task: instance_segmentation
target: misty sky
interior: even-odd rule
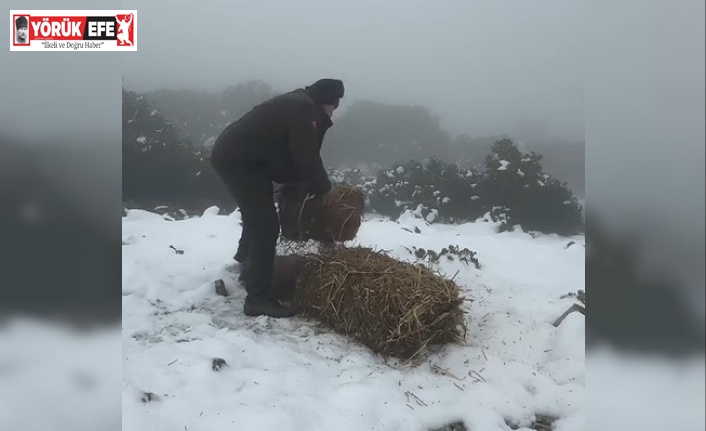
[[[292,1],[238,1],[212,0],[200,3],[180,0],[146,2],[124,1],[122,7],[138,9],[138,52],[123,55],[125,86],[138,91],[166,87],[184,87],[217,90],[252,79],[261,79],[270,83],[278,90],[296,88],[322,77],[343,78],[347,89],[346,103],[359,98],[391,103],[424,105],[441,117],[442,125],[453,133],[467,133],[474,137],[505,133],[522,138],[546,137],[578,141],[584,139],[583,2],[578,0],[508,1],[355,1],[335,2],[318,0]]]

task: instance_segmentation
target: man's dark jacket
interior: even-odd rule
[[[271,99],[255,107],[241,118],[228,126],[218,138],[213,148],[212,159],[213,164],[221,169],[232,169],[244,165],[256,166],[264,171],[272,181],[279,183],[301,183],[309,194],[322,194],[331,190],[331,184],[321,159],[320,152],[325,133],[332,125],[331,120],[321,107],[315,104],[304,89],[299,89]]]

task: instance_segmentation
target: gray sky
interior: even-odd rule
[[[545,135],[567,140],[584,140],[583,0],[508,1],[380,1],[364,0],[337,2],[319,0],[289,1],[240,1],[212,0],[201,2],[179,0],[142,2],[124,1],[122,7],[138,9],[138,52],[123,55],[123,69],[126,86],[137,91],[165,87],[184,87],[220,90],[231,85],[257,78],[269,82],[280,91],[307,84],[321,77],[343,78],[347,88],[346,103],[358,99],[373,99],[381,102],[424,105],[441,117],[442,125],[452,132],[481,136],[499,133]]]

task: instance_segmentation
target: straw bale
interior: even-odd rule
[[[280,222],[282,229],[282,236],[287,239],[297,241],[315,240],[327,243],[348,241],[354,239],[361,225],[365,204],[365,198],[361,189],[353,186],[341,185],[332,189],[331,193],[332,197],[330,205],[324,207],[321,196],[309,197],[300,188],[292,187],[287,187],[282,190],[278,199]]]
[[[296,270],[297,281],[294,302],[299,313],[318,320],[327,326],[358,341],[378,353],[407,360],[415,358],[429,346],[464,341],[466,329],[461,306],[463,301],[458,286],[451,280],[443,278],[426,267],[399,261],[383,253],[360,247],[353,248],[337,247],[317,256],[309,256]]]

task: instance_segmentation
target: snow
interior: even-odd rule
[[[155,109],[151,111],[150,116],[153,116],[157,114],[159,112],[157,111],[159,110]]]
[[[141,144],[145,144],[147,141],[147,137],[145,136],[140,136],[136,139],[136,143],[137,142]]]
[[[364,347],[300,317],[290,319],[248,318],[241,313],[245,293],[237,281],[238,265],[232,261],[240,233],[240,212],[219,216],[215,207],[207,209],[203,216],[169,223],[157,214],[131,209],[123,219],[122,320],[123,355],[122,422],[124,430],[185,430],[242,429],[275,430],[429,430],[460,419],[472,430],[504,429],[504,419],[528,424],[534,413],[550,413],[560,418],[556,430],[571,431],[585,430],[584,316],[573,313],[557,329],[550,324],[574,302],[560,296],[584,288],[584,247],[565,248],[567,237],[537,234],[535,238],[519,231],[495,234],[497,223],[429,224],[409,211],[396,222],[375,216],[366,216],[357,239],[349,243],[385,250],[398,259],[414,262],[415,258],[407,249],[417,247],[438,251],[453,244],[477,252],[482,268],[442,259],[434,268],[457,283],[472,302],[463,303],[469,331],[466,345],[447,345],[418,364],[405,365],[382,359]],[[213,280],[224,279],[229,297],[216,296]],[[212,370],[212,358],[224,358],[227,365],[217,372]],[[141,400],[144,390],[156,394],[160,398],[145,404]],[[569,239],[584,245],[584,236],[574,236]],[[185,252],[178,255],[170,246]]]
[[[212,136],[205,140],[203,145],[208,148],[209,148],[213,147],[216,141],[216,137],[214,136]]]
[[[507,170],[510,163],[509,161],[505,160],[501,160],[498,162],[502,165],[496,169],[499,171],[503,171]]]
[[[426,220],[428,223],[432,223],[437,219],[438,215],[438,210],[434,209],[432,209],[428,215],[427,214]]]
[[[476,195],[474,195],[469,198],[473,201],[481,199],[480,198],[480,196]]]
[[[525,174],[520,168],[519,170],[518,168],[517,173],[520,177],[524,177],[525,175]]]
[[[442,203],[444,204],[448,204],[451,200],[449,197],[445,197],[442,199]]]
[[[220,208],[217,206],[212,206],[204,210],[202,217],[207,217],[216,216],[220,213]]]
[[[158,214],[144,210],[136,209],[128,209],[126,216],[123,217],[123,223],[127,222],[142,221],[154,221],[161,220],[161,216]]]
[[[592,393],[589,399],[590,410],[600,412],[600,415],[591,415],[585,425],[587,429],[600,429],[608,431],[620,431],[628,429],[643,430],[704,430],[704,405],[706,401],[703,383],[705,376],[704,359],[702,355],[675,360],[622,354],[608,349],[600,348],[587,355],[590,362],[590,385]]]
[[[405,172],[404,167],[401,166],[397,168],[396,171],[399,174],[403,174]]]
[[[0,395],[0,430],[63,430],[80,431],[120,429],[121,415],[119,400],[116,396],[121,388],[121,346],[119,325],[101,329],[77,330],[48,319],[33,319],[11,315],[5,317],[0,333],[0,377],[2,388]]]

